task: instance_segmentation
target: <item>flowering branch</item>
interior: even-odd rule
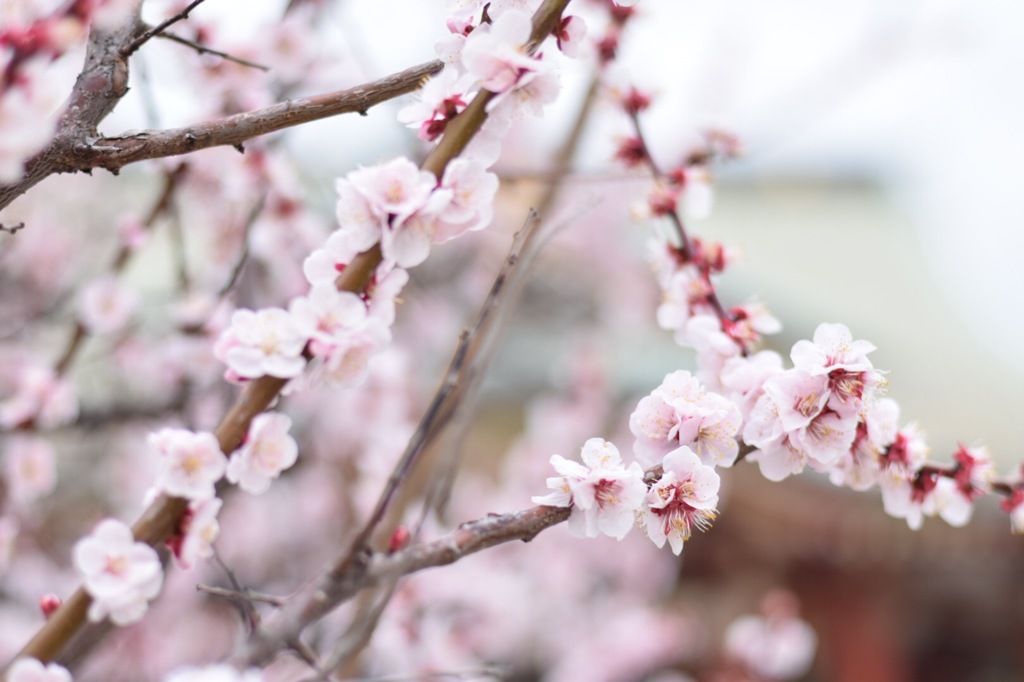
[[[245,389],[213,434],[222,453],[233,453],[241,444],[254,418],[266,409],[279,394],[289,379],[270,375],[263,375],[247,383]],[[72,636],[84,628],[91,599],[84,587],[80,587],[49,619],[18,655],[46,662],[53,660]],[[463,150],[487,118],[486,104],[496,96],[491,92],[482,88],[466,109],[452,120],[442,140],[424,161],[422,168],[440,178],[449,162]],[[130,529],[136,542],[154,546],[172,536],[189,505],[189,500],[163,493],[153,502]],[[337,278],[336,285],[340,291],[363,292],[370,283],[384,255],[378,242],[367,251],[358,254]],[[528,45],[535,46],[552,31],[569,0],[546,0],[535,15]]]
[[[343,90],[285,101],[268,107],[182,128],[134,133],[130,135],[100,138],[91,147],[80,162],[89,165],[71,170],[99,167],[115,172],[125,165],[143,160],[179,155],[215,146],[239,147],[248,140],[284,129],[345,113],[365,113],[371,107],[417,89],[425,78],[441,70],[443,64],[437,59],[366,84]]]
[[[323,592],[324,585],[304,593],[306,597],[296,615],[304,616],[309,621],[289,624],[264,633],[252,642],[244,657],[247,664],[258,664],[267,661],[278,649],[280,641],[291,641],[303,629],[328,611],[327,601],[334,605],[340,604],[363,590],[396,578],[429,568],[451,564],[466,556],[494,546],[514,540],[530,541],[540,532],[569,518],[572,509],[565,507],[537,506],[518,512],[495,515],[465,523],[441,538],[396,552],[374,552],[364,555],[360,563],[341,580],[332,581],[330,594]]]
[[[121,136],[105,137],[96,135],[95,127],[106,113],[91,123],[74,119],[70,109],[63,119],[58,133],[50,144],[26,163],[27,172],[23,178],[12,184],[0,187],[0,210],[47,176],[56,173],[88,171],[94,168],[103,168],[115,173],[124,166],[139,161],[185,154],[216,146],[239,147],[250,139],[306,123],[346,113],[364,113],[371,107],[417,89],[425,78],[441,70],[444,63],[434,60],[353,88],[281,102],[272,106],[211,121],[174,129],[141,131]],[[117,99],[128,90],[126,84]],[[127,65],[123,78],[127,80]]]

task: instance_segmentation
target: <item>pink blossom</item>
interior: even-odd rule
[[[445,4],[452,17],[464,20],[473,16],[481,9],[482,5],[481,0],[446,0]]]
[[[956,527],[963,527],[969,522],[973,512],[973,507],[971,499],[954,480],[946,477],[940,477],[930,498],[925,507],[925,515],[937,515],[950,525]]]
[[[646,489],[643,471],[635,461],[628,468],[624,467],[617,449],[613,444],[598,438],[590,438],[581,449],[582,465],[554,454],[550,461],[560,476],[547,479],[547,487],[555,491],[547,495],[533,497],[532,501],[538,504],[573,508],[568,524],[570,532],[577,537],[596,537],[601,533],[621,540],[633,526],[634,512],[642,503]]]
[[[343,243],[346,251],[351,250],[355,253],[367,250],[379,241],[387,216],[375,210],[367,196],[350,181],[354,174],[358,178],[359,171],[355,171],[345,178],[336,180],[336,190],[339,198],[336,204],[336,216],[339,226],[339,232],[344,235]],[[343,242],[336,242],[335,251]],[[348,257],[343,262],[350,262],[352,257]]]
[[[829,473],[830,481],[835,485],[848,487],[855,490],[867,490],[876,484],[882,468],[882,457],[897,438],[899,411],[898,405],[893,399],[883,398],[872,402],[861,416],[852,448],[833,465]]]
[[[253,494],[261,494],[269,488],[271,481],[277,478],[281,472],[292,466],[297,459],[298,449],[296,442],[288,433],[292,422],[288,416],[277,413],[263,413],[253,419],[248,435],[242,447],[233,453],[227,468],[227,477],[230,482],[236,483],[244,490]]]
[[[787,593],[777,591],[766,596],[764,603],[764,616],[743,616],[730,623],[725,635],[725,650],[730,657],[742,663],[757,676],[766,680],[781,680],[802,678],[808,671],[813,661],[818,638],[810,625],[797,616],[796,599]]]
[[[226,461],[215,435],[205,432],[195,433],[185,429],[165,428],[150,435],[149,443],[162,453],[156,487],[170,495],[195,500],[212,498],[215,494],[215,484],[225,473]]]
[[[682,205],[685,216],[690,220],[702,220],[710,216],[713,204],[713,186],[710,174],[704,166],[693,166],[685,169],[685,180]]]
[[[379,320],[385,325],[389,326],[395,322],[395,308],[399,295],[409,280],[408,272],[402,268],[392,267],[382,264],[378,269],[367,293],[367,299],[368,312],[371,317]]]
[[[192,567],[197,561],[210,558],[213,554],[212,544],[219,535],[220,528],[217,517],[223,503],[220,498],[212,497],[204,499],[192,501],[182,523],[182,533],[174,537],[174,542],[171,547],[178,564],[185,569]]]
[[[31,422],[44,429],[53,428],[73,421],[78,416],[78,404],[73,385],[68,381],[56,375],[50,367],[30,364],[22,367],[17,378],[17,387],[12,395],[0,403],[0,427],[8,429]]]
[[[822,323],[817,327],[812,341],[799,340],[790,351],[795,368],[814,376],[828,376],[829,408],[847,414],[859,413],[866,390],[873,388],[881,383],[882,377],[873,367],[866,355],[877,348],[872,344],[864,340],[854,341],[846,325]]]
[[[679,343],[692,346],[695,350],[698,369],[697,377],[712,390],[721,390],[721,373],[726,363],[731,359],[741,354],[741,344],[722,330],[721,321],[714,315],[698,314],[688,320],[681,334],[677,331],[676,338]]]
[[[839,413],[825,407],[830,397],[828,377],[824,375],[812,376],[798,369],[793,369],[771,376],[763,384],[763,393],[751,410],[744,427],[743,438],[745,442],[761,450],[753,459],[758,462],[764,475],[771,480],[780,480],[793,473],[799,473],[810,458],[812,464],[822,469],[832,465],[847,453],[853,445],[857,433],[858,415]]]
[[[918,471],[925,465],[930,451],[925,439],[925,434],[916,424],[912,423],[907,425],[896,434],[894,440],[880,456],[884,467],[905,478]]]
[[[1001,508],[1009,514],[1011,527],[1011,531],[1016,535],[1024,534],[1024,489],[1015,486],[1009,496],[1000,503]],[[2,561],[0,561],[0,566],[2,566]]]
[[[525,52],[523,47],[529,40],[531,29],[530,15],[518,10],[511,10],[502,13],[492,24],[480,26],[469,35],[462,50],[462,62],[468,73],[480,81],[482,87],[496,93],[503,93],[520,83],[522,79],[540,69],[540,62]]]
[[[322,247],[315,250],[305,260],[303,264],[303,272],[310,284],[315,285],[321,282],[329,282],[333,284],[339,275],[345,268],[360,252],[373,245],[360,247],[359,236],[353,236],[353,232],[343,229],[339,229],[332,233]]]
[[[648,537],[660,548],[668,541],[676,556],[681,553],[685,541],[689,539],[694,527],[704,531],[716,517],[720,479],[714,468],[705,464],[690,448],[683,446],[665,455],[662,461],[663,474],[660,480],[653,485],[647,493],[644,511],[644,524]]]
[[[159,593],[164,578],[158,554],[145,543],[135,542],[129,527],[120,521],[108,519],[99,524],[91,535],[84,538],[75,545],[73,553],[75,566],[84,576],[84,587],[92,598],[88,613],[89,621],[97,622],[108,616],[114,624],[121,626],[140,620],[147,609],[149,601]]]
[[[574,15],[570,15],[561,19],[560,23],[555,32],[558,47],[567,57],[574,58],[579,55],[580,48],[587,31],[587,26],[585,21],[581,17]]]
[[[544,107],[556,100],[561,88],[560,80],[556,72],[548,70],[539,70],[526,78],[523,78],[517,87],[500,94],[489,102],[487,110],[491,116],[503,116],[516,121],[523,113],[539,117],[543,115]]]
[[[970,500],[990,491],[995,472],[991,456],[987,449],[983,447],[968,447],[961,444],[954,456],[957,466],[954,474],[954,478],[961,493]]]
[[[427,258],[436,231],[439,216],[451,200],[451,191],[447,189],[437,189],[420,209],[399,223],[394,222],[382,235],[381,246],[385,259],[393,261],[402,268],[409,268],[421,263]]]
[[[443,134],[448,122],[464,109],[468,105],[467,82],[459,77],[457,69],[446,69],[428,80],[418,92],[414,102],[399,111],[397,117],[399,121],[419,130],[418,137],[425,141],[432,142]]]
[[[438,215],[432,239],[436,243],[441,243],[457,237],[465,232],[482,229],[490,223],[493,211],[493,201],[498,189],[499,183],[496,175],[486,171],[483,165],[474,160],[459,158],[448,164],[442,180],[442,187],[451,191],[451,200]]]
[[[85,286],[79,298],[79,316],[84,326],[93,333],[102,334],[114,332],[120,329],[129,321],[137,306],[138,300],[134,293],[127,290],[112,276],[104,276]]]
[[[704,462],[711,465],[731,466],[738,453],[736,434],[740,427],[741,419],[738,407],[722,396],[709,392],[688,372],[680,370],[666,376],[662,384],[640,402],[630,418],[630,429],[635,437],[634,452],[643,465],[652,466],[658,463],[664,455],[682,446],[692,447]]]
[[[265,308],[255,312],[245,309],[236,310],[231,319],[231,327],[223,332],[214,347],[214,355],[228,366],[227,378],[254,379],[266,375],[282,378],[294,378],[301,373],[305,365],[302,353],[307,341],[296,326],[291,316],[284,310],[277,308]]]
[[[20,658],[13,663],[7,672],[7,682],[72,682],[72,676],[68,670],[56,663],[49,663],[45,665],[34,658]]]
[[[693,306],[697,303],[704,301],[711,292],[710,284],[700,274],[693,264],[685,264],[667,274],[662,286],[662,300],[656,311],[657,323],[664,329],[677,331],[677,341],[682,344],[686,341],[684,329],[687,322],[694,313]]]
[[[749,356],[738,356],[728,359],[724,364],[720,374],[720,379],[725,395],[739,406],[744,417],[748,415],[762,392],[762,388],[765,380],[783,371],[783,361],[781,356],[774,351],[764,350]]]
[[[730,319],[722,322],[728,336],[745,349],[751,349],[758,343],[763,335],[777,334],[782,328],[781,322],[770,313],[764,304],[755,302],[749,302],[743,305],[732,307],[729,312]]]
[[[385,220],[394,228],[423,207],[427,202],[438,182],[431,172],[421,170],[411,161],[403,157],[399,157],[383,164],[371,167],[361,168],[348,174],[346,179],[356,191],[366,199],[372,214],[381,220]]]
[[[15,503],[24,504],[53,491],[57,482],[54,447],[44,439],[34,437],[13,435],[8,439],[4,454],[4,462],[5,482],[11,498]]]
[[[345,336],[348,331],[364,325],[367,318],[366,305],[358,295],[350,292],[338,291],[333,282],[322,281],[314,285],[307,296],[294,298],[289,307],[289,311],[296,327],[301,335],[310,339],[311,343],[310,348],[314,355],[327,355],[334,346],[345,345]]]
[[[972,516],[973,508],[971,500],[959,487],[956,481],[933,470],[923,470],[911,479],[907,478],[897,470],[889,469],[880,481],[880,488],[886,513],[897,518],[905,518],[910,529],[917,530],[922,526],[924,517],[939,516],[952,526],[959,527],[966,525]]]

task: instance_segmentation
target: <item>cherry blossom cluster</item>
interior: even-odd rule
[[[550,60],[540,53],[535,56],[528,49],[531,27],[531,14],[540,4],[539,0],[488,2],[481,0],[450,0],[451,15],[447,23],[451,35],[436,44],[437,55],[446,63],[445,69],[426,83],[415,102],[399,112],[399,120],[416,129],[421,139],[432,142],[442,137],[449,123],[482,88],[496,95],[488,104],[488,118],[465,152],[463,157],[476,160],[487,168],[496,161],[500,152],[500,140],[515,119],[525,113],[540,115],[544,105],[553,101],[559,92],[558,76]],[[578,16],[565,16],[553,33],[558,49],[570,58],[577,55],[586,33],[585,22]]]
[[[356,385],[364,379],[369,358],[390,340],[390,328],[395,316],[395,299],[408,280],[405,269],[425,261],[432,243],[440,243],[490,223],[491,202],[497,189],[497,178],[472,159],[458,159],[449,164],[440,182],[429,172],[419,170],[410,160],[401,157],[377,166],[357,169],[338,181],[337,215],[340,227],[306,259],[303,269],[310,288],[308,294],[293,299],[287,309],[235,310],[229,327],[221,336],[214,349],[215,356],[228,365],[227,379],[239,382],[269,376],[292,380],[301,374],[309,358],[320,359],[319,374],[343,385]],[[359,294],[337,290],[335,280],[359,253],[371,249],[377,244],[384,258],[367,290]]]
[[[216,495],[216,484],[224,476],[247,492],[258,494],[265,492],[272,481],[297,460],[297,445],[289,433],[291,419],[277,413],[263,413],[254,419],[243,445],[226,461],[213,434],[178,428],[165,428],[150,435],[150,445],[159,453],[160,461],[156,484],[150,495],[163,493],[188,500],[189,506],[167,543],[179,565],[188,568],[212,555],[212,544],[219,535],[218,514],[223,503]],[[149,601],[159,593],[163,580],[163,572],[157,553],[148,545],[134,540],[131,529],[119,520],[107,519],[100,523],[91,535],[79,541],[74,548],[74,563],[85,579],[85,588],[92,598],[88,615],[90,620],[98,621],[108,617],[118,626],[138,621],[144,614]]]
[[[293,300],[288,309],[238,310],[216,346],[214,355],[228,365],[227,379],[241,382],[267,375],[290,380],[300,376],[308,358],[320,358],[324,374],[347,386],[362,381],[369,356],[390,340],[389,328],[394,318],[394,299],[408,280],[404,269],[423,263],[433,246],[488,225],[499,180],[486,169],[498,158],[501,137],[521,111],[540,114],[540,106],[553,100],[557,93],[557,77],[549,62],[528,52],[534,3],[458,2],[448,23],[453,35],[437,47],[447,67],[423,87],[416,102],[401,111],[398,118],[419,130],[420,137],[431,142],[442,136],[449,123],[481,89],[493,93],[486,123],[461,156],[448,163],[440,179],[404,158],[354,170],[336,182],[338,229],[305,261],[304,272],[312,290],[308,295]],[[368,290],[360,294],[337,291],[333,283],[356,255],[379,246],[383,259]],[[582,21],[565,20],[554,37],[565,52],[584,35]]]
[[[741,439],[749,449],[745,459],[757,463],[764,477],[777,482],[808,467],[828,475],[833,484],[863,490],[879,485],[886,512],[919,529],[925,516],[939,516],[952,525],[962,526],[970,519],[973,499],[996,488],[1006,493],[1014,529],[1020,528],[1021,485],[995,484],[991,458],[983,448],[959,447],[953,467],[944,468],[927,463],[928,448],[914,425],[898,428],[899,409],[895,401],[880,394],[886,380],[866,356],[876,348],[867,341],[855,340],[843,324],[821,324],[811,340],[797,341],[790,354],[794,367],[784,370],[781,356],[770,350],[730,358],[717,378],[724,394],[713,392],[687,371],[672,372],[651,394],[641,399],[629,421],[636,461],[626,468],[614,444],[590,438],[581,450],[582,464],[556,455],[550,459],[558,475],[546,481],[553,493],[532,498],[536,504],[573,508],[568,525],[573,534],[583,537],[606,535],[622,539],[635,520],[659,548],[667,541],[677,555],[695,528],[703,530],[715,519],[720,478],[715,466],[731,467],[737,460]]]
[[[651,248],[654,271],[663,296],[655,314],[660,327],[674,332],[676,342],[696,349],[697,379],[733,406],[730,423],[742,424],[741,439],[751,450],[748,458],[758,464],[764,477],[777,482],[808,467],[828,475],[833,484],[863,490],[879,486],[886,512],[919,529],[925,516],[939,516],[954,526],[965,525],[971,516],[973,499],[988,492],[998,492],[1016,533],[1024,531],[1024,498],[1020,481],[998,482],[987,450],[960,446],[949,468],[930,463],[924,437],[914,424],[898,427],[899,405],[882,394],[887,382],[866,356],[876,348],[869,341],[856,341],[843,324],[820,324],[812,340],[799,341],[791,351],[792,368],[787,370],[780,355],[766,350],[755,352],[763,336],[779,332],[781,324],[757,301],[726,309],[718,297],[712,278],[734,261],[734,255],[722,245],[707,243],[689,234],[682,220],[704,218],[711,206],[710,162],[737,156],[741,148],[735,138],[715,130],[707,134],[705,147],[690,153],[681,165],[665,173],[656,163],[641,128],[638,115],[650,106],[652,98],[631,87],[618,89],[618,100],[634,127],[634,135],[620,142],[616,157],[629,167],[645,166],[653,173],[655,186],[639,216],[667,220],[673,228],[668,237],[653,240]],[[642,401],[630,424],[654,432],[665,427],[654,405],[660,405],[653,394]]]
[[[677,556],[695,529],[707,529],[716,516],[720,481],[715,465],[730,466],[737,453],[736,433],[739,426],[737,410],[725,398],[707,392],[688,372],[677,372],[643,401],[630,418],[630,427],[636,437],[633,450],[638,460],[625,467],[614,444],[598,438],[588,439],[581,451],[582,464],[554,455],[551,462],[559,476],[547,479],[547,486],[553,493],[532,498],[536,504],[573,508],[568,522],[570,531],[579,537],[595,537],[600,534],[622,539],[636,522],[659,549],[668,543]],[[652,476],[649,484],[640,462],[648,463]]]

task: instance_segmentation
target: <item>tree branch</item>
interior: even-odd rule
[[[373,106],[418,89],[425,78],[443,69],[443,62],[435,60],[353,88],[282,102],[269,107],[180,128],[142,131],[113,137],[100,137],[95,128],[109,110],[97,117],[97,112],[88,117],[96,121],[79,120],[69,107],[56,136],[46,148],[38,153],[26,164],[27,172],[22,179],[10,185],[0,186],[0,210],[45,178],[56,173],[89,171],[101,167],[116,174],[123,166],[143,160],[175,156],[217,146],[240,146],[250,139],[298,125],[346,113],[364,113]],[[127,90],[127,66],[125,62],[123,90],[108,102],[110,109]]]
[[[545,529],[567,520],[571,512],[569,507],[538,506],[523,511],[490,516],[463,524],[448,534],[430,542],[418,544],[396,553],[378,552],[368,555],[358,571],[346,576],[344,580],[332,585],[330,594],[324,591],[324,584],[304,593],[305,601],[302,610],[296,613],[324,613],[323,604],[328,600],[341,603],[363,590],[424,569],[451,564],[466,556],[494,546],[516,540],[528,542]],[[253,640],[243,662],[248,665],[264,664],[278,649],[278,640],[264,636]],[[300,632],[309,623],[292,621],[286,629],[291,632]]]

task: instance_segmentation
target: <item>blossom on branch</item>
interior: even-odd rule
[[[20,367],[16,380],[16,386],[11,395],[0,403],[0,428],[8,429],[33,423],[44,429],[56,427],[71,422],[77,417],[79,409],[76,393],[73,385],[50,368],[42,365],[29,364]]]
[[[254,418],[244,443],[232,456],[227,468],[227,477],[230,482],[236,483],[244,490],[253,494],[263,493],[269,488],[271,481],[296,462],[299,447],[288,432],[291,426],[291,419],[285,415],[277,413],[263,413]]]
[[[220,498],[214,497],[206,499],[193,500],[185,514],[178,523],[177,532],[166,542],[181,568],[191,568],[198,560],[210,558],[213,554],[212,544],[219,535],[220,527],[217,518],[223,502]]]
[[[634,452],[644,466],[653,466],[660,463],[662,457],[682,446],[690,447],[707,465],[732,466],[738,454],[737,432],[741,424],[741,416],[738,407],[726,398],[709,391],[687,371],[681,370],[667,375],[661,385],[640,401],[630,418],[630,429],[635,437]]]
[[[72,677],[67,669],[55,663],[44,664],[33,658],[21,658],[13,663],[7,673],[7,682],[72,682]]]
[[[635,462],[625,468],[617,449],[612,443],[599,438],[590,438],[580,451],[583,464],[568,460],[557,454],[552,456],[550,462],[560,476],[547,479],[547,486],[554,491],[545,496],[536,496],[531,499],[536,504],[573,508],[568,523],[570,532],[577,537],[595,537],[602,533],[622,540],[633,525],[635,511],[640,507],[646,492],[643,469]]]
[[[186,429],[165,428],[149,436],[149,443],[161,453],[160,468],[156,483],[157,488],[171,495],[196,500],[212,498],[215,494],[215,484],[225,473],[226,461],[215,435],[206,432],[196,433]]]
[[[234,381],[270,376],[288,379],[298,376],[306,365],[302,353],[308,339],[301,334],[291,316],[285,310],[278,308],[266,308],[258,311],[243,309],[235,311],[231,319],[231,326],[222,333],[214,347],[214,355],[229,366],[224,378]]]
[[[74,548],[74,565],[84,576],[84,587],[92,598],[88,613],[89,620],[97,622],[108,616],[115,625],[123,626],[141,619],[148,607],[148,601],[156,597],[162,585],[163,575],[159,558],[154,550],[145,543],[135,542],[130,528],[119,520],[107,519],[99,524],[91,535],[79,541]]]
[[[115,332],[122,328],[130,319],[137,306],[138,300],[134,294],[125,289],[113,276],[109,275],[97,279],[84,287],[79,298],[79,316],[84,326],[93,333],[100,334]]]
[[[530,16],[523,11],[511,10],[504,12],[489,25],[481,25],[468,36],[462,50],[462,62],[467,72],[479,81],[481,86],[497,94],[503,93],[532,79],[542,67],[542,62],[528,54],[523,47],[530,38],[531,26]]]
[[[28,503],[37,498],[51,493],[56,487],[57,480],[54,448],[47,440],[31,436],[13,435],[7,439],[3,453],[3,480],[6,490],[13,502],[20,504]]]
[[[683,446],[665,455],[662,461],[663,475],[647,492],[644,507],[644,526],[648,536],[660,549],[667,540],[676,555],[680,554],[684,543],[691,535],[694,527],[704,531],[716,517],[720,479],[713,467],[707,465],[688,447]]]

